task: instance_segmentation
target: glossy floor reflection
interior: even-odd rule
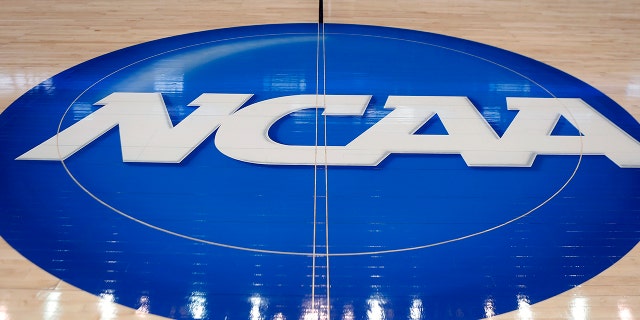
[[[58,252],[45,258],[35,249],[20,252],[38,264],[48,264],[47,271],[81,285],[83,291],[47,274],[4,245],[0,263],[0,319],[125,319],[152,318],[151,312],[175,318],[212,319],[247,317],[254,319],[364,319],[442,319],[455,318],[556,319],[638,319],[638,248],[634,249],[619,262],[592,279],[593,273],[583,259],[616,260],[620,253],[599,257],[604,249],[637,236],[637,211],[631,211],[621,232],[596,228],[587,231],[569,227],[567,233],[582,233],[580,246],[553,235],[537,243],[527,240],[535,237],[525,224],[511,237],[494,236],[501,241],[467,246],[469,256],[422,254],[324,258],[326,236],[319,232],[316,246],[307,243],[304,219],[292,221],[293,229],[264,220],[265,216],[288,219],[281,211],[304,202],[287,198],[272,205],[273,210],[236,221],[227,217],[211,229],[184,229],[181,220],[212,221],[209,215],[185,212],[172,217],[148,216],[157,226],[208,241],[220,239],[245,247],[309,253],[312,247],[318,250],[316,259],[289,257],[273,259],[262,253],[233,253],[186,242],[177,244],[142,227],[121,228],[121,217],[91,211],[93,219],[80,224],[70,223],[74,216],[58,214],[56,220],[64,229],[48,231],[45,223],[31,229],[36,236],[22,237],[18,232],[22,220],[18,214],[2,233],[17,248],[44,239],[56,245]],[[520,3],[485,2],[431,3],[408,1],[363,4],[356,1],[327,1],[326,22],[389,25],[450,35],[498,46],[548,63],[592,84],[638,117],[638,50],[636,3],[603,4],[531,2],[523,12]],[[267,6],[257,1],[181,6],[135,3],[124,9],[100,3],[73,4],[47,9],[21,3],[10,4],[0,17],[5,24],[21,23],[18,35],[3,27],[2,100],[5,107],[26,91],[52,75],[95,56],[154,39],[202,30],[239,25],[292,22],[314,22],[317,12],[310,4],[288,3]],[[368,252],[389,249],[394,245],[416,246],[418,225],[372,223],[360,232],[344,214],[329,223],[333,228],[331,253],[350,253],[367,247]],[[149,203],[128,203],[127,195],[136,194],[138,185],[159,188],[146,196],[156,197],[165,178],[180,182],[179,175],[160,174],[152,183],[118,184],[117,179],[131,176],[128,170],[95,182],[96,175],[83,171],[79,161],[107,162],[110,157],[78,158],[69,159],[69,169],[97,195],[136,213]],[[180,96],[189,73],[173,75],[170,69],[157,68],[152,72],[154,91],[162,91],[174,125],[189,115],[177,106],[193,101],[196,96]],[[276,77],[263,78],[254,84],[279,92],[316,90],[313,78],[298,77],[295,86],[288,84],[297,70],[292,69]],[[238,203],[263,205],[281,190],[288,188],[302,200],[314,183],[298,189],[290,179]],[[343,180],[329,205],[348,203],[339,196],[357,196],[345,171],[329,169],[329,178]],[[532,270],[531,260],[540,258],[538,250],[551,242],[555,251],[541,256],[551,262],[565,258],[564,267]],[[485,276],[470,288],[486,293],[463,291],[455,274],[467,270]],[[542,302],[539,293],[548,281],[570,284],[561,295]],[[274,134],[296,131],[298,122],[315,115],[302,112],[284,120]],[[89,97],[73,110],[72,117],[83,118],[98,99]],[[491,117],[490,108],[483,115],[500,135],[511,120]],[[521,92],[522,83],[496,83],[491,86],[493,92]],[[373,96],[371,119],[381,119],[385,95]],[[559,215],[552,220],[538,221],[550,236],[561,231],[556,223],[566,217]],[[462,221],[454,222],[464,233],[493,222],[478,216],[471,227]],[[448,130],[438,122],[420,134],[445,134]],[[456,296],[461,305],[439,306],[440,296]],[[208,166],[201,151],[188,159],[190,165]],[[310,286],[315,278],[315,292],[304,298],[291,293]],[[493,294],[496,283],[511,286],[511,293],[502,296]],[[76,244],[67,234],[80,231],[88,234],[85,242]],[[62,90],[63,83],[44,83],[40,92]],[[396,234],[391,242],[376,236],[391,226]],[[378,189],[384,184],[363,174],[359,179]],[[170,206],[175,199],[163,197],[152,210]],[[137,262],[122,258],[129,249],[140,254]],[[299,181],[312,180],[313,171],[300,170]],[[371,202],[385,204],[379,198],[393,193],[368,194]],[[238,228],[248,221],[263,223],[264,228]],[[429,233],[437,241],[446,232],[435,227]],[[449,266],[450,273],[433,276],[439,265]],[[290,65],[307,60],[296,56],[282,59]],[[204,185],[215,179],[194,175],[190,176]],[[327,282],[331,283],[331,309],[327,308]],[[413,294],[433,290],[442,293],[435,297]],[[178,304],[165,297],[177,292],[182,298]],[[231,76],[225,82],[231,86],[245,80]],[[118,185],[116,193],[101,189],[100,185]],[[505,250],[509,250],[509,265],[499,262]],[[352,211],[353,217],[368,219],[367,212]],[[3,174],[3,179],[18,181],[16,173]],[[323,227],[324,217],[319,215],[312,223]],[[227,183],[240,189],[248,180]],[[388,221],[407,214],[397,209]],[[160,279],[166,283],[166,289],[151,285]],[[6,147],[4,154],[16,157],[17,151]],[[328,79],[343,76],[331,68]],[[286,143],[308,144],[304,137]],[[68,268],[70,259],[84,270]],[[175,184],[182,190],[194,190],[193,186]],[[173,266],[178,261],[187,262],[183,269]],[[35,47],[39,41],[51,44],[45,48]],[[2,203],[11,203],[16,198],[5,196]],[[213,269],[228,276],[210,276]],[[130,290],[135,282],[142,283],[141,289]],[[319,201],[317,211],[324,212],[326,206]],[[620,194],[603,192],[611,200]],[[313,68],[315,57],[312,49],[309,60]],[[233,17],[213,21],[210,16]],[[188,192],[179,202],[188,204]],[[362,89],[358,94],[379,94]],[[541,280],[531,276],[549,273]],[[256,241],[245,232],[266,240]],[[392,84],[380,87],[393,92]],[[609,212],[606,206],[591,209]],[[349,63],[354,69],[362,59]],[[135,242],[125,234],[137,234]],[[210,141],[205,151],[216,148]],[[122,21],[136,21],[128,27]],[[398,73],[413,71],[394,68]],[[468,198],[477,191],[469,188]],[[512,265],[517,271],[504,272]],[[607,244],[590,239],[613,241]],[[235,164],[224,168],[233,172]],[[109,41],[94,41],[99,36]],[[213,191],[198,191],[209,196]],[[232,181],[231,174],[222,181]],[[610,227],[616,220],[605,222]]]

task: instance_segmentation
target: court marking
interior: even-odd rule
[[[282,255],[305,256],[318,257],[356,256],[385,254],[419,250],[460,241],[481,235],[502,228],[531,214],[542,207],[562,192],[575,176],[582,162],[583,150],[582,136],[579,134],[580,150],[575,167],[565,182],[550,196],[539,204],[528,211],[514,218],[492,227],[473,233],[450,239],[418,246],[374,251],[330,253],[327,248],[325,253],[315,253],[316,244],[314,243],[312,252],[301,252],[252,248],[207,240],[183,234],[166,229],[136,218],[112,206],[92,193],[76,178],[67,166],[58,149],[61,164],[69,177],[80,189],[96,201],[112,211],[126,218],[149,228],[177,237],[209,245],[231,249],[259,253]],[[89,86],[78,95],[70,104],[62,115],[57,128],[56,139],[60,134],[64,120],[76,101],[92,88],[104,80],[115,74],[139,63],[170,53],[208,44],[248,38],[262,38],[272,36],[295,35],[314,35],[309,33],[271,33],[265,34],[229,38],[203,42],[169,50],[153,55],[129,64],[105,76]],[[493,64],[498,67],[511,72],[534,84],[562,104],[562,100],[557,98],[552,92],[532,79],[514,70],[494,61],[459,50],[440,45],[414,40],[366,34],[344,33],[327,33],[333,35],[360,36],[415,43],[429,46],[458,53]],[[316,219],[314,212],[314,233]],[[328,234],[328,223],[325,227]],[[325,178],[329,174],[325,170]],[[569,115],[570,109],[566,108]],[[580,132],[580,127],[575,128]],[[326,196],[324,201],[328,201]]]

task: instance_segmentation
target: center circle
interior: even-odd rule
[[[121,138],[115,128],[63,163],[71,178],[89,195],[118,214],[161,232],[207,244],[250,251],[295,255],[311,255],[310,230],[318,227],[311,214],[315,208],[323,216],[328,213],[331,255],[363,255],[422,249],[462,240],[494,230],[529,215],[560,192],[573,176],[579,165],[579,158],[536,160],[533,168],[470,168],[459,154],[415,155],[392,154],[376,167],[329,167],[320,173],[329,183],[318,182],[312,166],[270,166],[245,163],[226,157],[217,150],[213,142],[215,132],[180,164],[122,163],[118,150]],[[503,134],[516,112],[506,112],[506,97],[554,97],[552,92],[502,63],[457,49],[418,40],[344,33],[330,33],[325,36],[327,63],[321,74],[316,71],[317,34],[287,34],[289,33],[224,39],[176,48],[131,63],[90,85],[69,107],[60,122],[63,129],[83,114],[97,109],[96,102],[113,92],[161,92],[173,126],[177,125],[195,109],[187,104],[203,93],[253,93],[247,105],[285,95],[314,94],[372,94],[372,99],[363,116],[326,117],[327,145],[345,145],[389,114],[384,107],[387,96],[467,96],[498,135]],[[288,115],[276,123],[268,133],[272,139],[288,145],[312,145],[317,121],[314,109],[306,109]],[[414,134],[448,134],[440,121],[435,117]]]

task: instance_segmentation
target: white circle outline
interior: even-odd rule
[[[62,115],[57,128],[56,137],[56,145],[60,162],[69,177],[79,188],[96,201],[109,209],[126,218],[152,229],[181,238],[201,243],[225,248],[258,253],[296,256],[317,257],[325,257],[377,255],[419,250],[464,240],[490,232],[503,227],[521,219],[531,214],[549,202],[565,189],[575,176],[581,164],[583,155],[583,137],[579,134],[580,151],[576,165],[572,173],[561,187],[550,196],[539,204],[523,214],[495,226],[473,233],[450,239],[418,246],[374,251],[332,253],[328,254],[307,252],[283,251],[262,249],[232,245],[198,238],[186,235],[160,227],[136,218],[112,206],[92,193],[76,179],[67,166],[61,155],[58,140],[64,119],[78,99],[95,86],[104,80],[119,72],[139,63],[173,52],[213,43],[241,39],[275,36],[292,35],[311,35],[307,33],[271,33],[265,34],[237,37],[208,41],[173,49],[158,53],[131,63],[112,72],[93,83],[80,93],[70,104]],[[366,34],[338,33],[326,33],[332,35],[355,36],[376,38],[408,42],[426,45],[466,55],[492,64],[515,74],[532,83],[540,88],[561,104],[561,100],[550,91],[532,79],[512,69],[491,60],[459,50],[421,41]],[[569,115],[575,120],[569,109],[566,108]],[[578,122],[574,121],[579,132]],[[466,41],[470,40],[460,39]]]

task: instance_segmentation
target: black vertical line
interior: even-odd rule
[[[319,0],[319,9],[318,20],[319,24],[323,24],[323,15],[324,17],[323,10],[323,0]]]

